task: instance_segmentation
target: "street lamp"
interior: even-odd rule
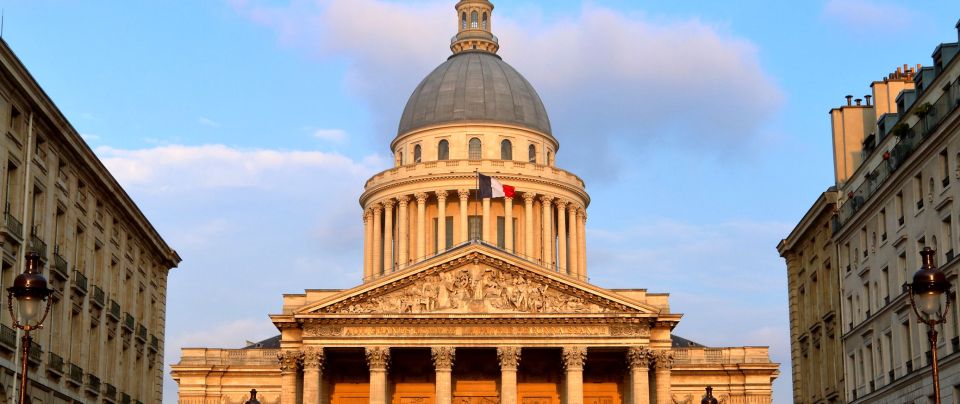
[[[26,270],[15,278],[12,287],[8,288],[8,308],[15,327],[24,331],[21,341],[21,375],[19,395],[19,404],[25,404],[28,364],[28,356],[32,339],[29,332],[36,329],[40,329],[50,309],[49,302],[41,313],[41,305],[53,291],[47,287],[47,282],[40,270],[40,256],[35,252],[27,252],[26,257]],[[13,309],[13,299],[18,301],[19,321]]]
[[[708,386],[704,389],[706,390],[706,394],[701,401],[701,404],[719,404],[719,401],[714,397],[712,393],[713,389],[712,386]]]
[[[261,401],[257,400],[257,393],[256,389],[252,389],[250,395],[251,393],[251,397],[250,400],[246,401],[245,404],[260,404],[260,402]]]
[[[920,252],[922,259],[922,266],[914,275],[912,284],[909,285],[911,305],[919,321],[927,325],[929,342],[931,349],[931,363],[935,404],[940,404],[940,397],[939,374],[937,352],[937,333],[936,326],[945,323],[947,319],[947,314],[952,298],[950,291],[950,284],[943,273],[935,265],[935,252],[931,247],[926,247]],[[941,297],[946,293],[946,301],[941,310]]]

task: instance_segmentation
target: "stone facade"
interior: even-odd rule
[[[165,308],[168,271],[180,262],[180,257],[165,242],[8,47],[0,39],[0,127],[4,136],[0,140],[3,216],[0,226],[1,291],[7,289],[22,270],[26,250],[38,251],[52,290],[50,311],[43,328],[30,334],[35,339],[29,355],[30,381],[28,394],[34,402],[53,403],[85,402],[160,403],[162,390]],[[7,307],[0,311],[0,400],[6,401],[14,395],[19,365],[19,333],[14,330]]]
[[[490,31],[493,6],[486,0],[462,0],[456,4],[460,29],[452,41],[453,59],[478,56],[476,63],[448,63],[466,70],[443,77],[479,77],[482,83],[446,83],[449,87],[477,93],[476,105],[463,106],[471,113],[490,111],[489,119],[461,119],[454,105],[441,105],[447,98],[430,77],[416,89],[392,145],[396,166],[370,178],[360,199],[364,226],[363,283],[348,290],[312,290],[285,296],[282,311],[270,317],[281,333],[277,348],[228,349],[184,349],[181,362],[172,367],[182,403],[243,402],[254,387],[264,403],[479,404],[689,403],[699,400],[708,384],[725,403],[769,403],[779,365],[771,362],[766,347],[714,348],[698,347],[674,348],[671,333],[682,315],[670,311],[668,296],[639,289],[605,290],[589,283],[585,229],[590,198],[580,177],[554,166],[558,144],[544,115],[516,116],[523,107],[543,108],[532,87],[525,89],[523,102],[497,98],[497,90],[512,81],[527,83],[494,54],[500,45]],[[515,188],[514,196],[481,199],[477,191],[478,171]],[[450,114],[427,115],[432,96],[439,110],[451,106]],[[471,66],[499,66],[504,73],[470,71]],[[501,101],[514,106],[503,111]],[[480,86],[491,86],[486,96]],[[479,21],[472,25],[474,11]]]
[[[832,305],[827,311],[836,313],[842,340],[839,356],[844,368],[842,401],[861,403],[926,403],[933,394],[930,373],[930,350],[924,325],[918,323],[909,301],[906,286],[920,266],[920,252],[925,246],[937,250],[936,260],[952,284],[957,280],[958,219],[960,208],[953,200],[960,198],[960,119],[960,36],[957,42],[941,44],[935,48],[932,66],[904,67],[871,84],[872,93],[859,100],[849,96],[846,105],[831,110],[835,162],[837,207],[828,252],[824,248],[821,254],[835,254],[840,291],[825,302]],[[955,306],[947,315],[947,323],[942,326],[937,347],[941,373],[941,395],[945,403],[960,399],[960,324]],[[794,360],[796,403],[822,402],[806,387],[815,385],[809,374],[823,365]],[[791,276],[808,265],[800,255],[814,253],[814,249],[799,245],[783,250]],[[796,342],[803,350],[814,335],[801,327],[816,320],[798,317]],[[810,312],[802,299],[794,298],[791,286],[791,314]],[[809,218],[805,218],[794,232],[798,234]]]

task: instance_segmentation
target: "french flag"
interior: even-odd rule
[[[502,184],[496,179],[492,177],[478,173],[479,197],[481,198],[489,198],[514,197],[515,192],[515,188],[512,186]]]

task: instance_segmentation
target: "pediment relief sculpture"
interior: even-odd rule
[[[425,313],[598,313],[634,311],[603,298],[574,290],[566,285],[515,267],[496,268],[490,262],[503,263],[480,254],[473,254],[440,266],[437,270],[429,271],[396,281],[401,285],[396,287],[385,286],[354,299],[341,302],[322,308],[319,312],[347,314],[383,313],[415,314]]]

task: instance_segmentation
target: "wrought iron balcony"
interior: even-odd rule
[[[141,324],[140,324],[137,329],[136,337],[139,342],[144,343],[146,342],[147,338],[147,330],[145,326]]]
[[[132,333],[134,331],[135,327],[135,321],[133,316],[129,313],[124,313],[124,317],[123,328],[127,331]]]
[[[5,325],[0,325],[0,346],[6,348],[12,352],[17,350],[16,335],[16,331],[13,329]]]
[[[127,394],[122,392],[120,402],[122,404],[131,404],[131,397]]]
[[[121,309],[119,304],[115,300],[111,299],[110,304],[110,308],[107,313],[108,317],[109,318],[115,321],[119,321],[120,317]]]
[[[47,255],[47,243],[34,233],[30,236],[30,246],[33,251],[40,255],[41,260],[45,260]]]
[[[21,242],[23,239],[23,226],[22,222],[15,217],[7,210],[4,214],[4,224],[3,228],[5,232]]]
[[[107,383],[109,384],[105,384],[104,393],[103,399],[111,402],[115,400],[116,399],[117,391],[116,387],[114,385]]]
[[[100,379],[92,373],[87,373],[87,379],[86,388],[88,392],[95,396],[99,395],[100,391],[101,383]]]
[[[54,256],[53,265],[51,268],[51,272],[56,276],[63,280],[68,279],[69,271],[69,267],[68,263],[64,257],[59,254],[59,248],[55,248]]]
[[[91,303],[98,308],[102,309],[105,305],[106,301],[104,292],[101,288],[97,286],[93,286],[93,292],[91,295]]]
[[[52,352],[48,352],[48,360],[46,366],[47,371],[52,373],[58,376],[62,376],[64,369],[64,362],[62,358],[58,355]]]
[[[73,270],[73,278],[72,287],[78,294],[82,296],[86,295],[88,289],[87,277],[77,270]]]
[[[159,348],[159,342],[158,338],[154,335],[150,335],[150,342],[149,346],[150,350],[154,353],[158,352]]]
[[[28,352],[28,362],[35,366],[39,365],[42,361],[42,350],[41,346],[37,343],[31,340],[30,346]]]
[[[69,371],[67,375],[67,381],[77,386],[83,385],[83,373],[84,375],[83,369],[75,364],[71,363],[68,367]]]

